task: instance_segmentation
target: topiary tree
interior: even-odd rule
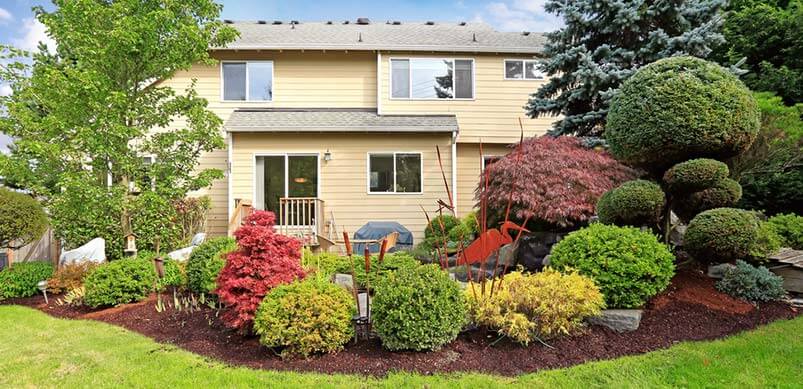
[[[634,180],[626,182],[620,186],[605,193],[597,202],[596,209],[600,222],[607,224],[636,226],[651,225],[658,223],[666,201],[664,193],[659,185],[653,182],[645,180]]]
[[[301,242],[297,239],[275,233],[275,216],[272,212],[256,211],[245,220],[245,224],[234,233],[238,246],[238,250],[227,255],[226,262],[217,280],[218,287],[215,292],[226,308],[222,318],[226,325],[246,331],[251,329],[255,312],[266,294],[276,286],[290,283],[297,279],[304,278],[305,274],[301,266]]]
[[[623,84],[620,92],[612,99],[605,136],[613,155],[623,162],[650,170],[662,172],[675,164],[695,158],[705,157],[719,159],[732,157],[746,150],[756,137],[760,123],[760,117],[756,102],[750,92],[738,78],[719,65],[692,57],[674,57],[657,61],[642,68]]]
[[[634,176],[634,171],[613,159],[607,152],[586,148],[579,139],[572,137],[545,137],[526,139],[513,151],[489,167],[488,173],[489,183],[485,189],[485,176],[481,179],[476,194],[479,209],[487,209],[488,227],[494,227],[505,218],[509,201],[511,201],[510,219],[521,224],[525,219],[537,224],[548,224],[547,228],[563,229],[581,224],[594,215],[596,203],[602,194]]]
[[[747,258],[751,253],[758,241],[759,235],[759,221],[753,212],[732,208],[719,208],[705,211],[695,216],[689,224],[684,237],[684,249],[697,260],[706,263],[716,263],[727,262]]]
[[[48,220],[41,204],[34,198],[26,194],[9,190],[4,188],[0,188],[0,249],[22,247],[40,238],[47,228]]]
[[[755,100],[747,88],[729,71],[716,64],[692,57],[674,57],[657,61],[642,68],[624,83],[619,93],[612,101],[605,135],[613,155],[621,161],[646,170],[663,179],[663,185],[667,193],[667,205],[663,218],[664,240],[668,242],[671,229],[671,211],[675,212],[686,223],[698,213],[710,209],[734,205],[741,198],[741,188],[738,183],[727,178],[729,171],[727,165],[719,161],[736,156],[749,148],[757,136],[760,116]]]
[[[630,227],[620,227],[594,223],[587,227],[571,233],[552,248],[551,255],[551,266],[560,271],[576,270],[581,274],[594,279],[605,297],[608,308],[634,308],[642,306],[652,297],[666,288],[675,272],[674,258],[667,245],[659,242],[654,234]]]

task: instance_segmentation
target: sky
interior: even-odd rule
[[[556,30],[561,24],[558,18],[545,12],[543,8],[545,0],[497,0],[493,1],[465,0],[439,0],[353,1],[349,0],[331,1],[296,0],[217,0],[224,5],[221,18],[235,20],[297,20],[301,21],[354,20],[359,17],[366,17],[374,21],[398,20],[403,21],[481,21],[489,24],[501,31],[523,31],[542,32]],[[45,27],[35,19],[31,8],[40,4],[47,9],[53,9],[51,1],[23,0],[0,0],[0,43],[34,51],[40,41],[52,48],[56,44],[48,37]],[[0,152],[7,151],[8,138],[0,133]],[[11,88],[0,83],[0,95],[9,94]]]

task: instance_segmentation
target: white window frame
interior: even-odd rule
[[[424,193],[424,162],[423,153],[418,151],[375,151],[366,153],[366,193],[369,195],[420,195]],[[418,192],[397,192],[397,179],[396,158],[397,154],[418,154],[420,161],[420,170],[421,190]],[[371,164],[370,159],[372,155],[393,155],[393,180],[392,191],[387,191],[377,192],[371,191]]]
[[[495,158],[500,159],[504,157],[504,155],[488,154],[486,154],[481,156],[481,172],[484,172],[486,168],[486,159],[489,158]]]
[[[274,101],[273,97],[275,96],[275,79],[274,75],[275,71],[275,64],[273,60],[225,60],[220,62],[220,101],[225,102],[235,102],[266,103],[270,103]],[[250,89],[249,84],[250,80],[248,66],[249,63],[271,63],[271,98],[267,100],[250,100]],[[225,100],[225,81],[224,77],[223,66],[226,63],[243,63],[246,65],[245,74],[245,100]]]
[[[318,176],[316,188],[317,193],[316,198],[321,199],[321,159],[320,152],[294,152],[284,153],[280,152],[276,153],[268,152],[258,152],[253,154],[252,161],[252,189],[252,203],[256,208],[257,200],[257,176],[256,161],[258,157],[275,157],[280,156],[284,157],[284,174],[285,178],[284,187],[284,193],[283,197],[287,198],[289,194],[289,157],[294,156],[312,156],[316,157],[317,171]]]
[[[389,57],[388,64],[389,71],[388,76],[389,87],[388,96],[390,100],[425,101],[472,101],[476,99],[476,62],[474,58],[466,57]],[[456,95],[454,71],[456,70],[454,61],[461,60],[471,61],[472,97],[468,98],[459,98],[455,97],[449,98],[418,98],[412,97],[412,61],[417,59],[426,60],[451,60],[453,65],[452,89]],[[393,73],[392,62],[395,60],[406,60],[411,61],[408,70],[408,85],[410,97],[393,97]]]
[[[545,75],[542,71],[542,76],[537,78],[528,78],[526,70],[526,62],[539,62],[535,59],[504,59],[502,67],[504,80],[519,81],[535,81],[547,79]],[[522,62],[522,70],[523,78],[511,78],[507,77],[506,66],[508,62]]]

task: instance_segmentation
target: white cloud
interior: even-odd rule
[[[477,15],[474,19],[487,19],[489,23],[493,25],[498,29],[504,31],[521,31],[544,32],[556,30],[562,26],[562,22],[560,18],[547,13],[544,9],[545,0],[512,0],[514,1],[497,2],[493,2],[487,5],[485,10],[484,17]]]
[[[13,17],[11,13],[7,10],[3,8],[0,8],[0,24],[5,24],[13,20]]]
[[[40,22],[34,18],[24,18],[22,28],[23,36],[20,38],[13,39],[14,45],[19,48],[30,51],[34,51],[37,49],[39,42],[44,42],[50,51],[55,51],[56,45],[55,41],[47,35],[47,28]]]

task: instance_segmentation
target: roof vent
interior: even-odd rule
[[[359,42],[363,42],[362,35],[361,31],[359,34],[358,41]]]
[[[346,20],[342,23],[345,24],[350,24],[350,21],[348,20]]]
[[[262,25],[266,24],[266,21],[264,20],[258,20],[257,23]]]
[[[474,42],[478,42],[477,40],[476,33],[473,33],[473,36],[472,41]]]
[[[401,22],[399,21],[394,21],[393,20],[392,25],[401,25]]]
[[[357,18],[356,23],[356,24],[361,25],[366,25],[370,24],[370,22],[369,18],[364,18],[360,17],[362,18]]]
[[[331,21],[327,21],[326,23],[327,25],[331,25],[334,23]]]
[[[460,27],[461,26],[466,26],[467,22],[463,21],[458,23]]]
[[[290,23],[290,24],[295,25],[300,24],[299,21],[295,20],[292,20]]]
[[[430,26],[435,24],[436,23],[432,21],[428,21],[424,24],[429,25],[430,25]]]
[[[233,24],[233,21],[229,19],[224,19],[223,23],[224,22],[226,24]]]
[[[523,31],[522,34],[524,36],[529,36],[530,34],[530,32],[528,31]]]
[[[280,25],[284,23],[280,20],[275,20],[271,23],[274,25]]]

